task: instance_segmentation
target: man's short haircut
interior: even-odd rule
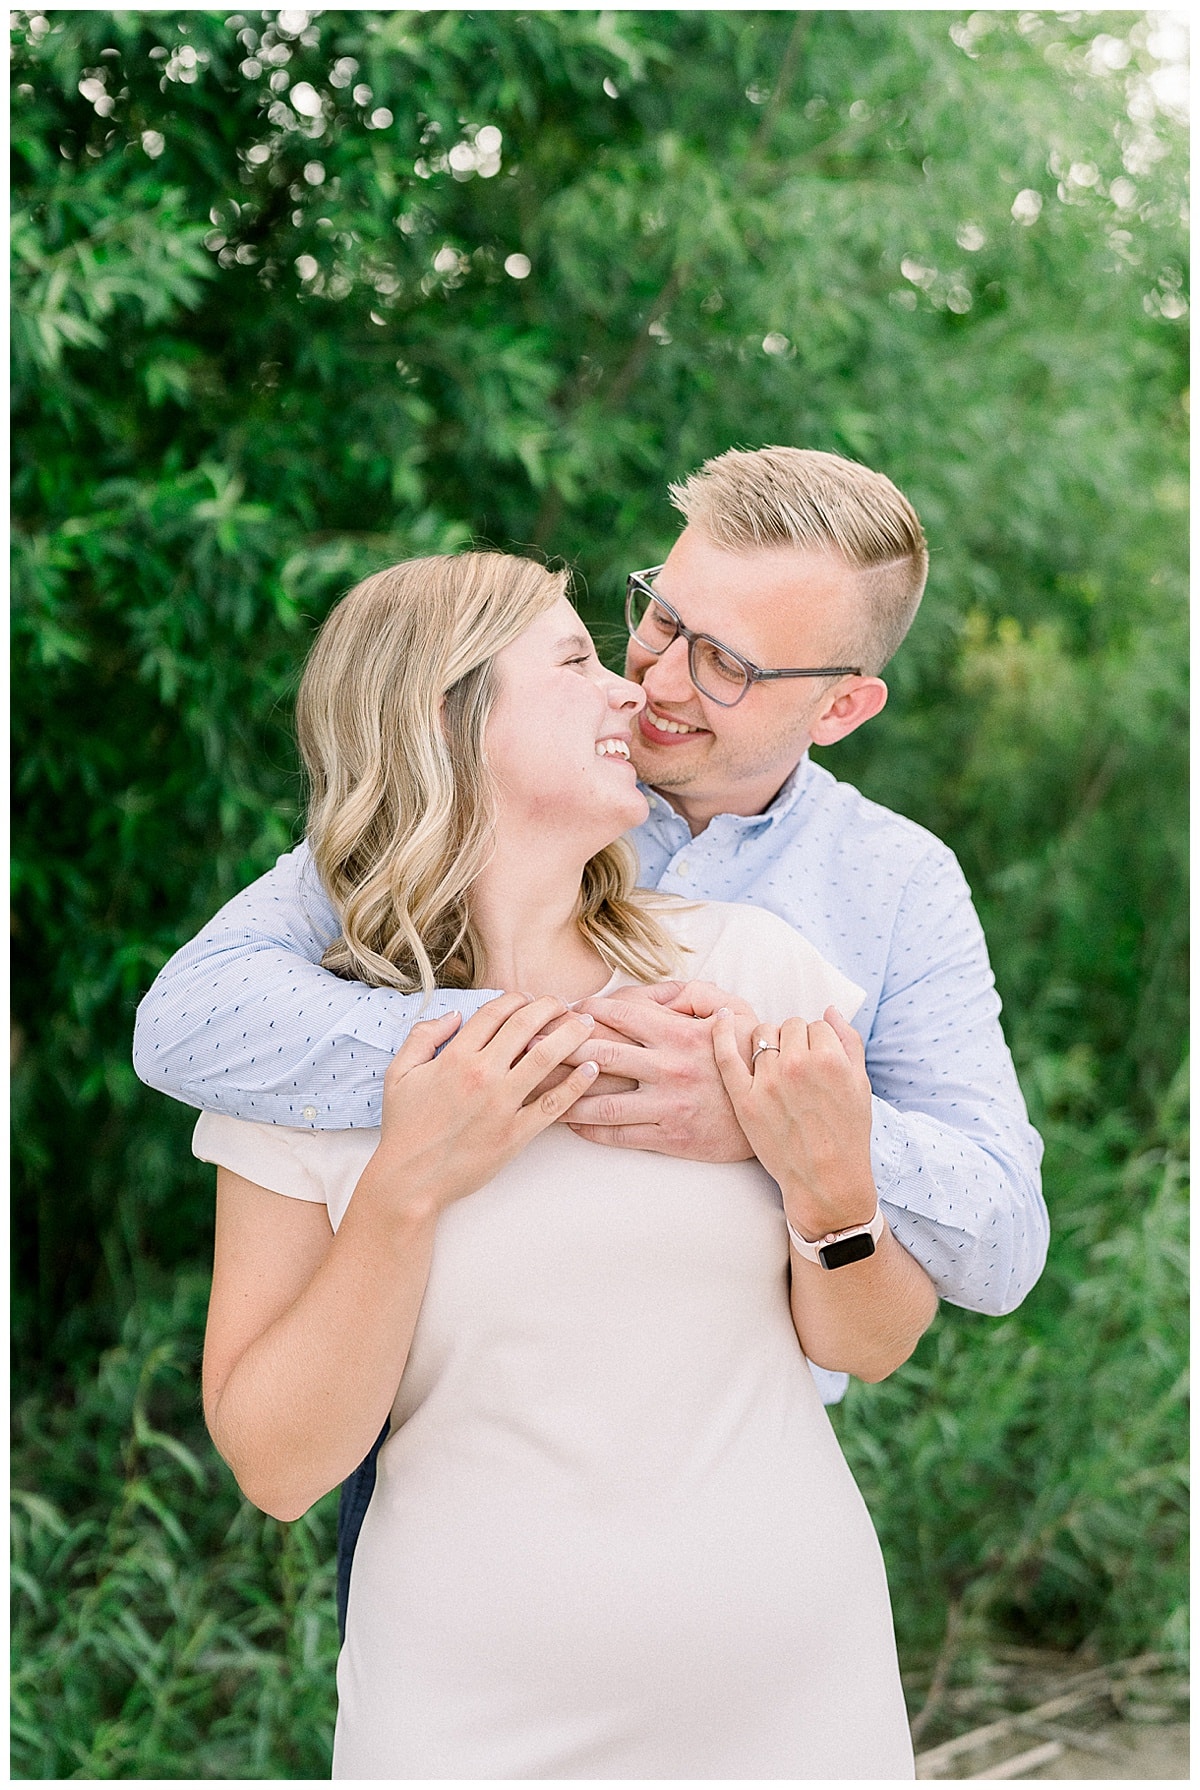
[[[671,500],[687,521],[721,547],[738,551],[794,546],[837,555],[859,573],[864,605],[864,628],[856,640],[844,642],[846,662],[860,662],[865,672],[878,673],[899,647],[915,617],[928,573],[928,553],[922,526],[911,504],[887,477],[837,455],[816,450],[771,445],[757,450],[732,449],[708,461],[681,483],[670,485]]]

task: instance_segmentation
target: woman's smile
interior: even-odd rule
[[[626,762],[631,762],[629,738],[626,734],[618,736],[608,736],[597,741],[595,749],[597,756],[618,758]]]

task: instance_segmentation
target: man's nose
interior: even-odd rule
[[[689,670],[688,643],[678,635],[670,646],[647,667],[642,677],[642,685],[649,700],[658,699],[665,702],[684,702],[696,695]]]

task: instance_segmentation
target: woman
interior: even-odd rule
[[[860,993],[779,919],[749,907],[675,904],[634,890],[632,853],[618,838],[647,813],[627,751],[641,689],[603,668],[557,574],[510,556],[471,553],[399,565],[360,584],[325,621],[299,692],[298,729],[312,784],[308,841],[343,928],[324,961],[343,974],[408,990],[443,985],[505,989],[460,1027],[455,1015],[415,1026],[388,1073],[381,1132],[302,1133],[205,1114],[197,1124],[196,1154],[219,1165],[216,1257],[204,1363],[205,1410],[213,1438],[251,1500],[287,1521],[347,1476],[391,1417],[354,1563],[339,1683],[335,1778],[902,1778],[914,1775],[882,1562],[870,1521],[829,1426],[805,1358],[877,1379],[905,1358],[934,1312],[932,1286],[883,1226],[872,1257],[833,1274],[805,1257],[808,1240],[877,1209],[869,1162],[870,1093],[851,1016]],[[713,1022],[713,1044],[731,1100],[760,1161],[714,1165],[600,1148],[556,1124],[596,1075],[578,1056],[592,1023],[568,1004],[685,967],[750,1002],[760,1021],[744,1061],[732,1011]]]

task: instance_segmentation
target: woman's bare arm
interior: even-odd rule
[[[364,1171],[335,1236],[324,1208],[268,1191],[222,1169],[219,1176],[217,1240],[204,1362],[204,1404],[212,1437],[249,1499],[274,1516],[292,1521],[355,1468],[368,1452],[395,1397],[423,1299],[438,1218],[445,1207],[480,1187],[594,1083],[595,1064],[583,1064],[556,1088],[525,1104],[540,1082],[588,1034],[590,1019],[575,1014],[551,1036],[532,1041],[563,1003],[511,995],[490,1002],[467,1022],[440,1056],[434,1055],[458,1027],[455,1015],[415,1027],[386,1074],[381,1142]]]
[[[212,1437],[249,1500],[281,1520],[292,1521],[355,1469],[369,1451],[395,1398],[425,1289],[437,1216],[432,1203],[393,1213],[360,1182],[336,1238],[324,1207],[271,1192],[221,1168],[218,1172],[216,1252],[204,1358],[204,1407]]]
[[[807,1261],[792,1250],[791,1310],[798,1338],[809,1360],[820,1367],[850,1373],[866,1382],[882,1380],[908,1359],[936,1313],[938,1300],[928,1275],[903,1248],[886,1225],[872,1257],[831,1270]]]

